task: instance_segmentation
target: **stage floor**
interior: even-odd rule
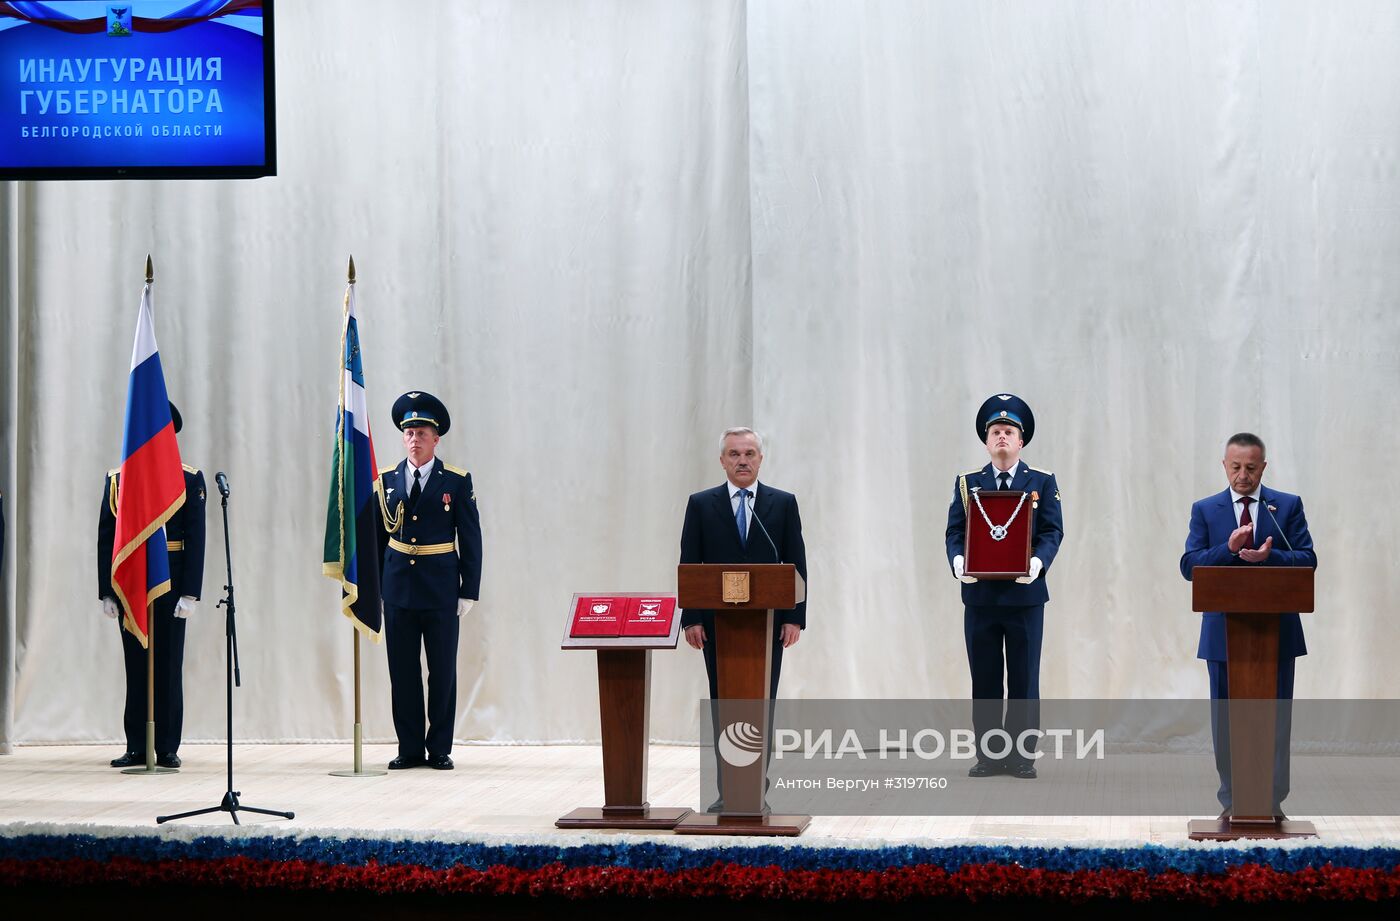
[[[457,768],[449,773],[422,768],[367,778],[337,778],[328,772],[351,767],[352,747],[348,744],[242,744],[235,748],[235,787],[245,805],[296,812],[293,821],[244,814],[245,825],[274,825],[302,831],[355,829],[369,832],[452,833],[474,836],[521,836],[565,843],[609,833],[556,830],[554,820],[576,807],[602,804],[601,754],[598,745],[459,745],[452,754]],[[56,823],[151,828],[156,814],[171,814],[218,804],[225,789],[225,748],[217,744],[188,744],[182,748],[183,767],[179,773],[155,776],[126,775],[106,765],[119,748],[93,745],[21,746],[0,759],[0,823]],[[1067,817],[1050,818],[982,815],[955,817],[816,817],[798,841],[808,844],[918,841],[975,841],[979,843],[1187,845],[1187,819],[1205,816]],[[654,744],[650,752],[649,798],[654,806],[696,807],[698,792],[698,749]],[[1400,818],[1302,816],[1315,822],[1323,845],[1380,845],[1400,841]],[[392,745],[365,745],[365,767],[382,768],[395,753]],[[225,813],[171,824],[207,827],[232,824]],[[680,843],[696,839],[662,832],[644,835]],[[993,779],[988,783],[1024,781]]]

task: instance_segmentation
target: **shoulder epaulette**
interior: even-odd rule
[[[445,470],[461,476],[465,476],[469,475],[469,471],[451,464],[444,463],[443,466]]]
[[[964,473],[960,474],[960,476],[970,476],[974,475],[979,474],[983,471],[983,468],[976,468],[976,469],[968,471]]]
[[[107,473],[107,478],[115,477],[120,472],[120,468],[112,468]]]
[[[191,474],[196,475],[200,474],[201,471],[197,468],[187,464],[182,464],[185,471]]]
[[[1029,470],[1051,476],[1055,475],[1051,471],[1045,470],[1027,465],[1027,467]]]
[[[383,468],[378,471],[378,475],[382,477],[384,475],[395,471],[398,465],[388,466],[390,467]]]

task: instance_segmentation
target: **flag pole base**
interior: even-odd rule
[[[330,776],[345,777],[374,777],[387,775],[387,771],[374,769],[364,770],[363,763],[362,739],[363,735],[362,724],[357,722],[354,726],[354,753],[353,758],[354,768],[350,770],[340,770],[329,772]]]
[[[154,738],[155,734],[155,725],[153,721],[146,721],[146,747],[145,756],[146,762],[144,766],[123,769],[121,773],[126,774],[146,775],[179,773],[179,769],[157,766],[156,759]]]

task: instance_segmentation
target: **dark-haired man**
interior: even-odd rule
[[[1222,492],[1194,502],[1180,570],[1189,581],[1196,566],[1318,566],[1301,498],[1261,486],[1266,463],[1264,443],[1256,434],[1241,432],[1228,439],[1222,464],[1230,486]],[[1196,657],[1206,660],[1212,701],[1228,699],[1226,624],[1222,612],[1204,612]],[[1278,700],[1292,700],[1296,657],[1307,654],[1301,622],[1297,612],[1279,616]],[[1227,723],[1219,706],[1212,706],[1212,730],[1220,787],[1217,795],[1226,815],[1233,809]],[[1288,745],[1291,725],[1287,708],[1281,708],[1275,735],[1274,813],[1281,816],[1281,804],[1289,789]]]

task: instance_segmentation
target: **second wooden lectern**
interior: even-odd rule
[[[1193,611],[1222,611],[1226,619],[1228,702],[1220,702],[1228,716],[1233,814],[1216,820],[1196,820],[1189,822],[1189,837],[1194,840],[1225,840],[1239,838],[1280,838],[1316,836],[1312,822],[1281,819],[1272,813],[1276,719],[1278,707],[1292,704],[1278,701],[1279,614],[1314,611],[1314,569],[1304,567],[1230,566],[1215,567],[1199,566],[1192,571]]]
[[[749,724],[738,736],[758,747],[757,757],[737,758],[748,763],[737,765],[723,755],[727,747],[716,745],[717,766],[724,811],[718,814],[692,813],[675,826],[676,833],[797,836],[809,825],[811,816],[767,814],[764,802],[771,732],[769,699],[774,610],[790,609],[805,599],[805,584],[793,564],[680,564],[678,571],[678,604],[685,609],[709,609],[715,612],[714,637],[719,697],[715,734],[718,739],[733,724]]]

